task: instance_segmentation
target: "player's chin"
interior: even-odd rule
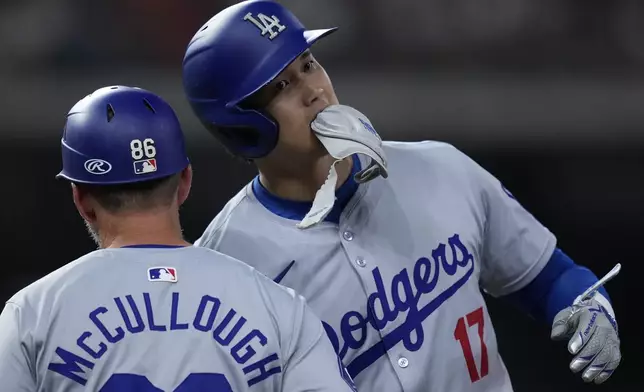
[[[310,154],[315,157],[317,158],[321,158],[326,156],[330,156],[329,152],[326,149],[320,140],[314,135],[312,135],[311,146],[311,150]]]

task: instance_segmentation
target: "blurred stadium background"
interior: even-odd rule
[[[624,357],[622,365],[602,391],[643,391],[643,383],[635,372],[642,369],[643,340],[637,287],[643,262],[644,202],[644,0],[290,0],[284,2],[311,28],[339,25],[341,30],[315,46],[314,53],[330,73],[340,100],[366,113],[384,138],[400,140],[436,139],[453,143],[501,179],[520,201],[557,235],[562,248],[601,277],[619,260],[624,272],[608,285],[620,324]],[[3,251],[0,297],[4,300],[28,283],[95,248],[73,206],[68,186],[53,179],[60,167],[59,144],[65,114],[77,100],[101,86],[119,84],[139,86],[158,93],[175,107],[184,127],[195,171],[194,192],[182,211],[186,237],[193,242],[226,201],[255,174],[252,167],[230,159],[196,121],[183,97],[180,68],[185,46],[205,20],[233,1],[211,0],[47,0],[0,0],[0,161],[4,178],[1,200]],[[596,391],[567,370],[570,358],[564,344],[549,342],[549,326],[538,325],[497,299],[489,301],[502,352],[517,391]]]

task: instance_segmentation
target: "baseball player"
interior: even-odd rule
[[[382,141],[367,116],[353,108],[339,103],[328,75],[309,48],[336,29],[308,30],[286,7],[270,0],[253,0],[232,5],[208,20],[190,41],[182,64],[185,93],[198,119],[232,154],[255,164],[259,174],[233,198],[215,218],[195,244],[228,254],[248,263],[276,281],[301,293],[325,323],[326,331],[360,391],[512,391],[511,381],[498,351],[497,342],[481,288],[495,297],[507,297],[539,320],[552,325],[552,339],[566,339],[573,358],[570,368],[588,382],[603,383],[620,363],[620,343],[612,306],[604,288],[585,296],[579,296],[598,279],[590,270],[576,264],[558,247],[555,236],[522,207],[512,194],[492,175],[452,145],[431,141],[411,143]]]
[[[248,266],[220,253],[191,245],[182,238],[178,209],[188,196],[192,175],[179,122],[170,106],[154,94],[138,88],[115,86],[99,89],[78,102],[68,114],[62,141],[63,169],[58,176],[71,182],[74,202],[100,249],[81,257],[21,290],[8,301],[0,317],[0,378],[3,391],[197,392],[282,391],[356,391],[333,348],[320,321],[294,291],[280,286]]]

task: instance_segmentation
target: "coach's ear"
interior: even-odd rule
[[[180,206],[185,202],[189,195],[191,188],[193,174],[192,169],[190,164],[180,173],[180,178],[177,197],[178,206]]]
[[[94,209],[93,204],[87,194],[82,188],[72,183],[72,187],[73,199],[75,205],[79,213],[84,220],[90,223],[94,223],[96,219],[96,214]]]

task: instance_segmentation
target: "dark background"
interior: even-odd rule
[[[601,386],[586,385],[567,369],[570,358],[563,343],[549,342],[549,326],[539,325],[500,301],[489,299],[502,354],[517,391],[643,391],[637,372],[642,370],[642,328],[639,322],[642,251],[644,225],[644,2],[636,0],[595,1],[591,0],[283,0],[311,28],[339,25],[341,29],[313,49],[331,76],[340,100],[366,113],[384,138],[398,140],[436,139],[453,143],[501,179],[522,203],[558,236],[560,246],[575,260],[602,276],[620,261],[624,270],[606,286],[613,300],[622,339],[623,363],[608,383]],[[65,114],[77,100],[101,86],[116,84],[139,86],[158,93],[175,107],[183,124],[195,172],[193,194],[182,210],[186,239],[194,241],[227,200],[255,174],[253,168],[228,157],[195,120],[182,96],[180,68],[184,49],[191,36],[214,13],[233,2],[216,0],[38,0],[0,0],[0,165],[3,169],[1,227],[3,252],[0,298],[4,299],[41,276],[95,248],[71,202],[69,186],[53,179],[60,168],[59,143]]]

